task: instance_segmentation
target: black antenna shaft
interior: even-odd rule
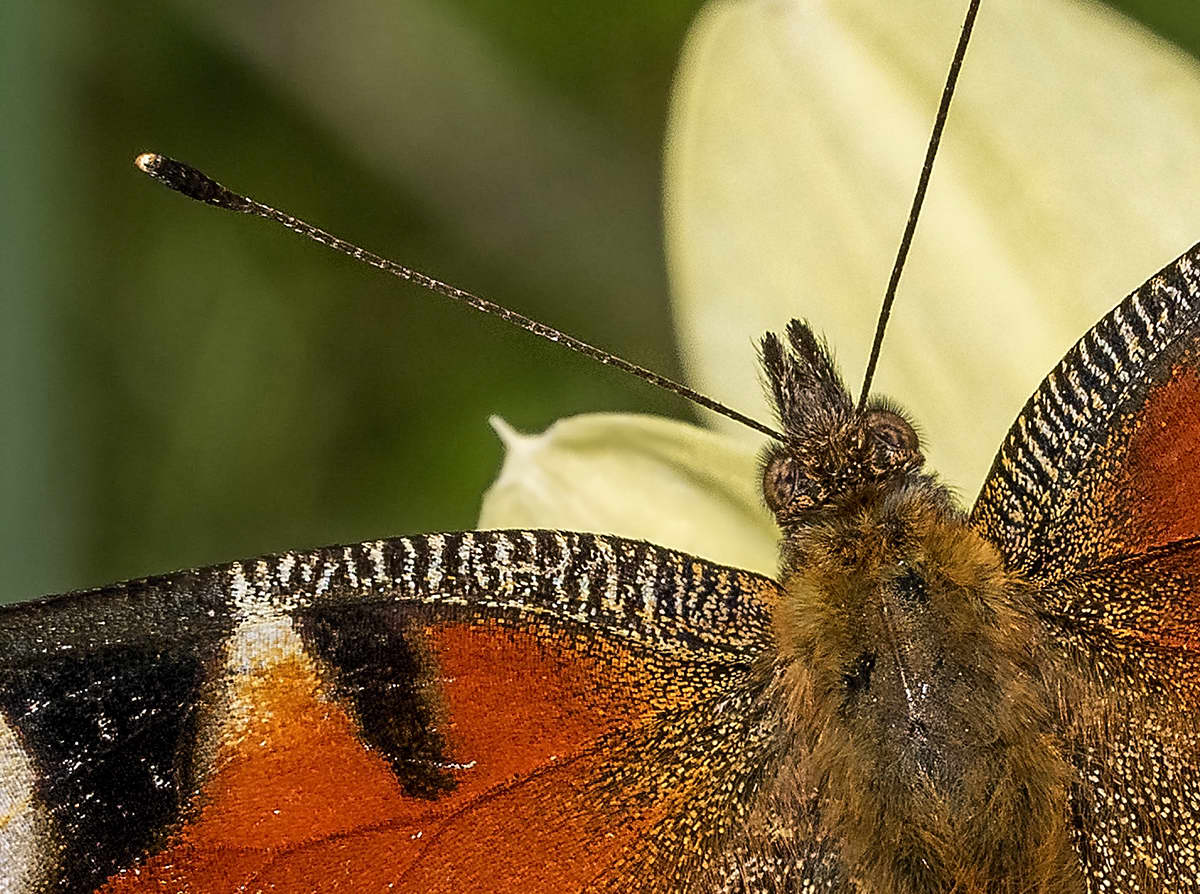
[[[912,205],[883,301],[865,374],[858,408],[863,409],[867,400],[901,274],[911,245],[955,89],[981,0],[971,0],[945,83]]]
[[[135,165],[153,179],[174,190],[199,201],[232,211],[249,214],[273,221],[303,236],[383,271],[484,313],[495,316],[517,327],[589,357],[605,365],[625,371],[658,387],[751,428],[776,440],[783,441],[784,437],[773,429],[684,385],[494,302],[372,253],[291,215],[229,190],[191,166],[168,157],[152,153],[144,153],[135,158]]]

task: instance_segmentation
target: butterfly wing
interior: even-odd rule
[[[1145,283],[1079,340],[1028,401],[1001,447],[972,513],[972,522],[998,546],[1013,566],[1036,581],[1059,579],[1105,560],[1144,552],[1153,547],[1200,536],[1200,245]]]
[[[517,531],[428,535],[276,557],[174,575],[4,609],[0,614],[0,802],[9,818],[0,825],[0,857],[0,878],[14,890],[215,892],[241,890],[557,891],[683,888],[685,878],[744,875],[773,848],[797,849],[794,842],[731,843],[728,829],[778,748],[761,658],[771,642],[769,608],[778,592],[770,580],[639,542],[592,535]]]
[[[972,523],[1001,550],[1008,564],[1039,590],[1039,606],[1051,636],[1061,645],[1060,698],[1067,743],[1078,773],[1073,799],[1076,839],[1091,890],[1191,891],[1200,889],[1200,733],[1195,710],[1200,694],[1200,245],[1136,290],[1076,344],[1030,399],[1007,436],[972,512]]]

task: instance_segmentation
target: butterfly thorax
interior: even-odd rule
[[[789,441],[773,448],[764,461],[764,495],[783,531],[781,584],[785,595],[774,609],[780,680],[791,706],[796,793],[818,836],[830,842],[860,892],[1063,892],[1079,890],[1066,828],[1068,770],[1060,757],[1043,673],[1049,658],[1025,583],[1006,571],[998,552],[973,530],[947,490],[923,471],[917,434],[896,408],[879,401],[856,410],[825,352],[803,324],[792,323],[787,351],[773,336],[763,341],[764,364]]]

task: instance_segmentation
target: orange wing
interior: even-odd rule
[[[770,647],[769,605],[777,596],[771,581],[644,544],[612,538],[545,532],[485,532],[404,538],[192,572],[0,613],[0,630],[12,638],[49,618],[61,640],[102,669],[66,680],[31,647],[3,660],[3,710],[42,776],[31,802],[49,816],[39,839],[49,889],[110,891],[536,891],[677,889],[728,858],[725,828],[752,795],[750,782],[778,750],[758,658]],[[162,698],[142,696],[131,674],[81,725],[94,731],[118,714],[120,731],[106,751],[98,736],[78,737],[75,752],[50,743],[65,721],[45,722],[29,709],[33,675],[44,680],[46,702],[88,705],[53,688],[97,692],[138,648],[163,659],[175,649],[187,657],[187,680]],[[87,603],[108,605],[114,629],[157,614],[175,640],[129,634],[110,642],[81,618]],[[161,789],[171,793],[150,813],[138,796]],[[149,779],[131,785],[119,771]]]
[[[1038,590],[1039,607],[1050,635],[1060,645],[1060,665],[1053,670],[1066,747],[1076,767],[1072,823],[1089,890],[1196,891],[1200,889],[1200,729],[1196,708],[1200,695],[1200,249],[1196,247],[1137,290],[1080,340],[1032,397],[1011,429],[973,510],[972,521]]]

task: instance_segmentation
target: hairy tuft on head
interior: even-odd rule
[[[786,439],[769,447],[763,459],[763,496],[782,526],[811,519],[813,512],[851,500],[866,492],[894,487],[923,464],[917,432],[905,416],[883,399],[875,398],[859,411],[836,369],[829,347],[801,320],[792,320],[787,329],[786,342],[773,332],[765,335],[760,344],[762,366],[767,386]]]
[[[832,418],[847,418],[853,414],[853,401],[836,369],[830,349],[824,340],[818,339],[806,322],[794,318],[787,327],[787,346],[775,333],[767,333],[760,342],[760,356],[768,387],[777,416],[786,434],[802,436],[810,430],[814,422]]]

